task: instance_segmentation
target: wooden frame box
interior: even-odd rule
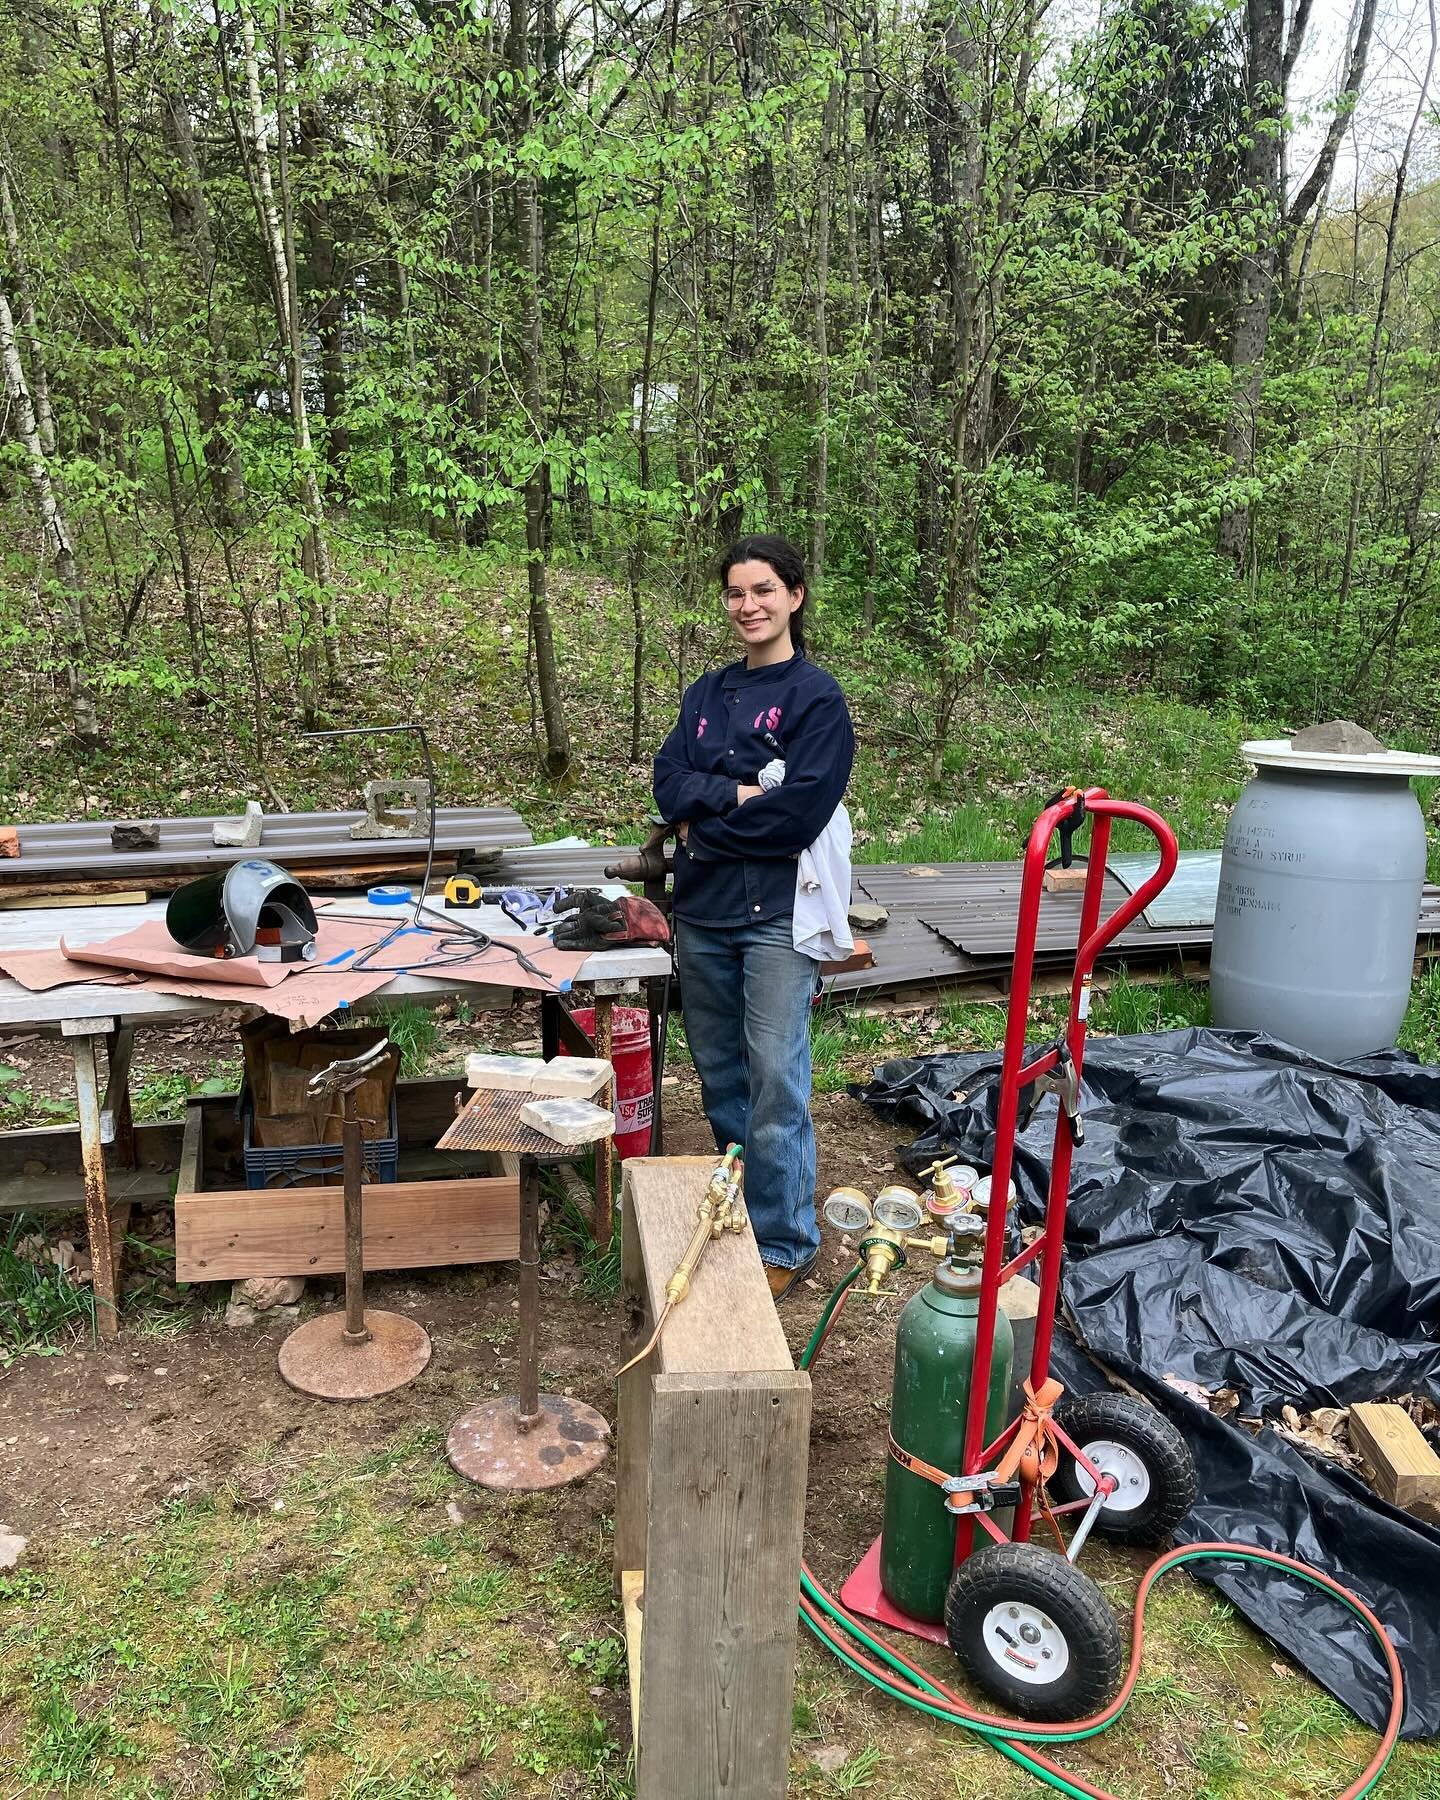
[[[187,1111],[175,1196],[176,1280],[207,1281],[266,1275],[335,1274],[344,1269],[343,1191],[337,1186],[253,1190],[244,1187],[232,1096],[192,1102]],[[519,1251],[519,1179],[489,1153],[436,1153],[432,1147],[453,1118],[455,1095],[466,1093],[462,1077],[399,1084],[400,1182],[367,1184],[364,1196],[364,1265],[367,1271],[459,1265],[515,1259]],[[214,1191],[211,1181],[237,1182]]]

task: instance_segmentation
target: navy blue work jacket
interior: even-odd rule
[[[742,661],[705,674],[685,691],[678,721],[655,758],[654,795],[660,813],[669,824],[689,820],[688,847],[676,847],[673,896],[675,916],[698,926],[733,927],[792,915],[796,883],[796,858],[820,835],[843,796],[853,763],[854,732],[844,698],[834,679],[798,653],[785,662],[752,670]],[[756,783],[760,768],[777,756],[786,761],[784,785],[736,805],[736,786]]]

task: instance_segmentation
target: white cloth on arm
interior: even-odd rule
[[[854,835],[848,812],[843,803],[838,806],[818,838],[799,855],[793,922],[794,949],[819,961],[841,961],[853,954],[854,942],[848,919],[851,884],[850,854]],[[786,769],[783,759],[774,758],[761,769],[756,781],[764,790],[782,786]]]

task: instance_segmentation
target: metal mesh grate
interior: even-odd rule
[[[528,1093],[476,1089],[435,1147],[443,1151],[493,1151],[526,1154],[550,1160],[574,1160],[586,1146],[562,1145],[522,1122],[520,1116],[522,1107],[536,1097]]]

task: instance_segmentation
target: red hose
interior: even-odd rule
[[[1103,1728],[1116,1720],[1131,1696],[1140,1672],[1144,1635],[1144,1612],[1151,1587],[1168,1569],[1198,1551],[1222,1553],[1256,1547],[1210,1542],[1181,1545],[1157,1559],[1146,1571],[1137,1591],[1131,1637],[1130,1664],[1119,1692],[1106,1708],[1084,1719],[1068,1723],[1047,1725],[986,1713],[972,1707],[930,1673],[887,1645],[896,1661],[943,1696],[943,1702],[919,1695],[963,1725],[978,1725],[992,1729],[1023,1728],[1027,1741],[1007,1739],[1011,1746],[1098,1800],[1119,1799],[1043,1756],[1032,1740],[1050,1738],[1064,1739]],[[1298,1573],[1354,1609],[1371,1628],[1380,1646],[1391,1681],[1391,1701],[1387,1720],[1376,1748],[1367,1765],[1337,1800],[1356,1800],[1369,1787],[1388,1758],[1398,1738],[1404,1707],[1403,1673],[1388,1634],[1374,1612],[1352,1592],[1319,1571],[1278,1552],[1265,1551],[1265,1560]],[[858,1646],[842,1637],[828,1616],[802,1595],[801,1608],[808,1621],[832,1646],[882,1681],[895,1681],[894,1674],[870,1660]],[[839,1611],[843,1610],[806,1565],[801,1565],[812,1583]]]

